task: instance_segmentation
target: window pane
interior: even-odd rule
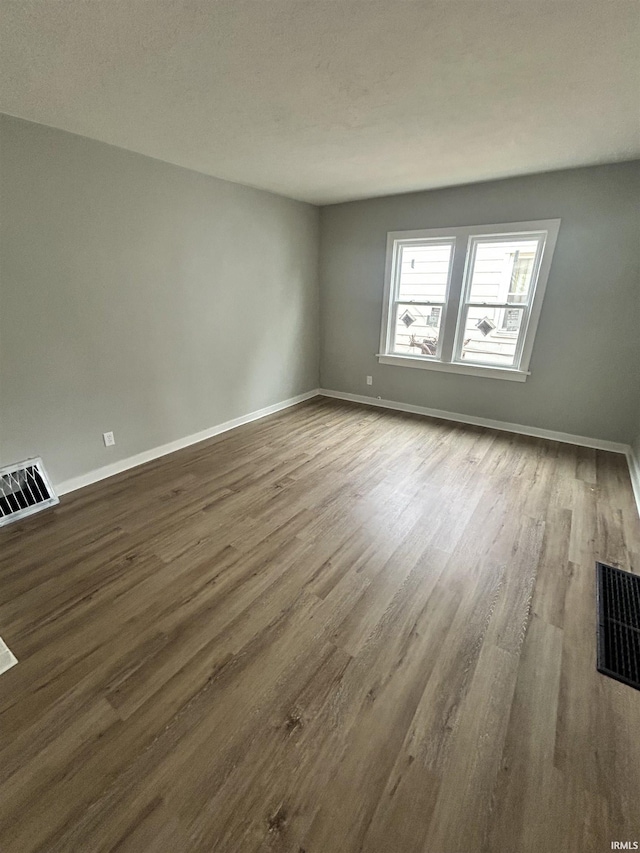
[[[524,311],[517,307],[504,309],[470,306],[467,311],[463,337],[463,344],[460,359],[462,361],[506,367],[513,367]]]
[[[526,303],[529,297],[536,255],[539,243],[537,239],[518,238],[511,241],[477,241],[468,302]]]
[[[396,320],[394,328],[393,351],[400,354],[419,356],[436,356],[442,316],[444,306],[420,306],[409,304],[398,304],[396,311]]]
[[[441,302],[445,300],[452,250],[452,244],[426,244],[428,245],[403,246],[401,250],[400,267],[400,278],[398,292],[398,298],[403,301],[430,301]]]

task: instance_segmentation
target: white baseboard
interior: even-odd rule
[[[63,495],[179,450],[256,420],[260,419],[300,403],[318,395],[319,389],[312,390],[199,432],[126,458],[107,466],[102,467],[62,482],[54,486],[57,495]]]
[[[360,395],[323,389],[314,389],[297,396],[166,444],[138,454],[62,482],[54,486],[58,495],[63,495],[215,436],[290,407],[319,395],[381,408],[390,409],[513,433],[552,440],[590,448],[626,454],[635,498],[640,515],[640,461],[634,455],[631,446],[615,442],[467,415]]]
[[[360,403],[367,405],[417,414],[461,423],[489,428],[533,437],[537,437],[590,448],[605,450],[629,455],[630,449],[629,445],[601,439],[592,438],[544,429],[440,410],[376,398],[324,389],[319,389],[320,395]]]
[[[632,486],[639,516],[640,516],[640,459],[635,454],[633,449],[629,448],[627,455],[628,462]]]

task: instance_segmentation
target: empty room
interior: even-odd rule
[[[596,853],[640,847],[640,2],[619,0],[0,0],[0,852],[5,853]]]

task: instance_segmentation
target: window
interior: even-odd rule
[[[383,363],[457,372],[525,381],[560,220],[501,225],[390,233],[388,237],[385,291],[379,361]]]

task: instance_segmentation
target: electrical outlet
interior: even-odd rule
[[[368,376],[367,375],[366,380],[367,385],[371,386],[373,383],[373,378],[372,376]]]
[[[115,440],[114,433],[111,431],[103,433],[103,439],[105,447],[109,447],[115,445]]]

